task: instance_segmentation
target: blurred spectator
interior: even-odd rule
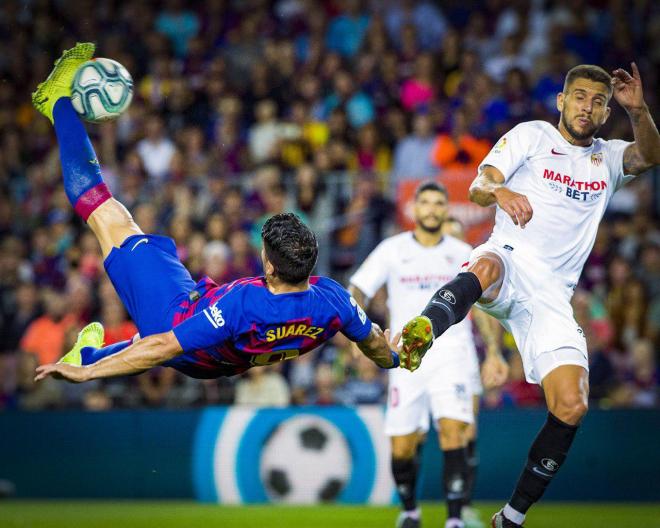
[[[145,127],[145,138],[138,142],[137,147],[137,151],[141,159],[143,165],[152,183],[157,185],[162,183],[169,175],[172,160],[176,151],[175,147],[171,140],[166,137],[164,126],[162,118],[157,115],[153,115],[148,118]]]
[[[277,106],[273,100],[267,99],[261,101],[256,105],[255,110],[256,124],[250,129],[249,138],[250,154],[255,163],[274,160],[277,156],[277,152],[278,143],[282,136],[282,127],[277,118]]]
[[[56,408],[64,404],[62,383],[54,379],[48,379],[38,383],[34,381],[35,370],[39,363],[39,359],[36,355],[28,353],[19,354],[18,373],[18,408],[25,410],[34,411],[52,408]]]
[[[394,154],[394,164],[391,184],[394,186],[405,179],[423,179],[432,177],[435,172],[432,161],[432,152],[435,141],[430,115],[421,113],[415,115],[413,119],[413,133],[407,136],[397,144]]]
[[[325,99],[325,115],[329,116],[334,109],[339,107],[345,110],[349,122],[352,127],[358,128],[368,123],[373,119],[375,114],[374,109],[373,102],[369,96],[355,87],[354,82],[350,74],[347,71],[341,70],[335,73],[333,80],[334,91]]]
[[[433,57],[428,53],[423,53],[416,57],[413,76],[402,83],[401,92],[401,102],[403,107],[409,111],[415,111],[427,109],[429,104],[436,95],[435,76],[433,69]]]
[[[389,36],[395,44],[400,45],[401,28],[406,24],[412,24],[416,29],[420,45],[424,49],[437,50],[441,42],[443,35],[447,28],[447,23],[438,7],[428,0],[389,0],[386,4],[384,17]]]
[[[177,373],[174,369],[163,367],[157,367],[138,376],[137,379],[140,394],[147,406],[154,407],[162,405],[173,385]]]
[[[450,133],[441,133],[437,138],[433,147],[432,156],[433,162],[442,170],[462,169],[475,170],[491,149],[489,142],[476,138],[469,132],[464,111],[458,110],[453,113],[453,125]]]
[[[332,51],[336,51],[343,56],[350,57],[354,56],[360,47],[369,23],[369,16],[360,9],[360,0],[344,0],[341,2],[342,13],[334,18],[329,25],[326,40],[327,48]]]
[[[637,338],[642,335],[643,331],[645,308],[644,301],[644,290],[642,285],[632,274],[630,265],[623,257],[615,256],[610,263],[608,268],[609,286],[606,302],[607,309],[614,328],[614,344],[619,350],[623,350]]]
[[[172,43],[175,52],[177,56],[181,57],[185,56],[190,39],[196,35],[199,29],[200,24],[197,14],[190,10],[184,9],[184,4],[182,0],[167,0],[165,9],[157,18],[155,23],[157,29],[168,37]]]
[[[370,359],[360,353],[355,360],[355,375],[350,377],[339,390],[337,394],[338,401],[344,405],[351,405],[374,404],[383,403],[387,390],[387,384],[382,372]]]
[[[336,385],[334,373],[330,365],[322,363],[317,367],[315,377],[315,386],[307,402],[312,405],[332,405],[338,403],[335,395]]]
[[[291,397],[289,388],[283,376],[273,367],[264,367],[260,368],[252,368],[237,382],[235,402],[238,405],[249,405],[275,407],[281,407],[286,406],[290,403]]]
[[[20,342],[20,347],[24,352],[35,355],[39,365],[57,362],[63,354],[66,330],[78,324],[75,316],[67,311],[66,296],[50,288],[44,288],[41,292],[41,299],[45,313],[30,324]]]

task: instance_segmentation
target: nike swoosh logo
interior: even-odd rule
[[[555,155],[566,155],[566,153],[563,153],[555,151],[554,147],[552,150],[551,148],[551,153]]]
[[[555,475],[547,473],[541,471],[536,467],[532,467],[532,471],[546,478],[551,478]]]
[[[131,250],[132,251],[134,251],[138,245],[139,245],[142,243],[148,243],[148,239],[146,238],[142,238],[144,239],[141,239],[137,242],[135,244]]]

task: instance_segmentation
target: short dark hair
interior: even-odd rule
[[[566,76],[563,91],[566,93],[571,84],[577,79],[586,79],[604,84],[608,90],[608,96],[611,96],[613,91],[611,83],[612,77],[602,68],[596,65],[583,64],[576,66],[569,70]]]
[[[298,216],[292,213],[281,213],[273,216],[267,220],[262,229],[261,235],[266,256],[275,269],[275,275],[284,282],[291,284],[297,284],[308,279],[316,263],[318,255],[318,243],[314,234],[301,220]]]
[[[448,192],[445,186],[442,184],[433,180],[428,180],[419,184],[415,192],[415,200],[424,192],[431,190],[444,194],[447,199],[448,197]]]

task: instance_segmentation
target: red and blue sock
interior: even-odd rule
[[[63,97],[56,102],[53,112],[55,131],[58,139],[65,192],[76,213],[86,221],[93,212],[103,203],[113,196],[103,181],[99,163],[90,140],[83,126],[68,97]]]

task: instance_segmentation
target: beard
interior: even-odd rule
[[[564,127],[573,138],[580,141],[591,138],[597,133],[601,126],[594,124],[583,132],[578,132],[568,121],[563,113],[561,115],[561,121]]]
[[[437,224],[433,225],[426,224],[422,219],[417,220],[417,225],[424,231],[431,234],[436,234],[440,232],[442,225],[442,221],[440,220],[437,221]]]

